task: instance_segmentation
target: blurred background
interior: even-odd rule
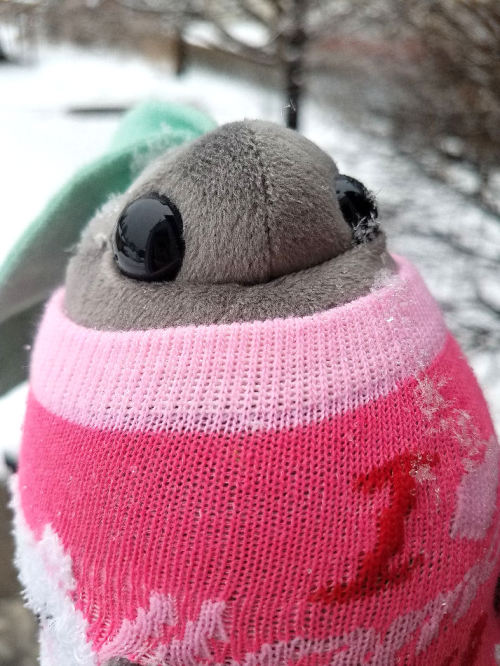
[[[362,180],[376,195],[392,251],[407,255],[418,267],[444,310],[447,322],[468,355],[489,402],[498,430],[500,423],[500,3],[495,0],[151,0],[0,0],[0,189],[1,195],[0,262],[48,199],[75,169],[103,152],[123,112],[145,98],[189,102],[209,112],[220,123],[245,117],[260,117],[292,126],[322,146],[336,161],[341,171]],[[33,620],[22,607],[13,570],[5,488],[0,484],[0,666],[33,666],[36,662]],[[24,385],[0,401],[1,436],[0,450],[15,455],[19,444],[26,389]]]

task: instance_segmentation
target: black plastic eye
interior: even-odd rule
[[[361,182],[349,176],[343,174],[339,174],[336,179],[336,193],[342,213],[346,221],[352,227],[354,240],[358,243],[362,243],[373,239],[377,235],[379,228],[379,223],[377,222],[378,212],[375,197]]]
[[[124,209],[118,220],[113,243],[114,257],[121,272],[132,278],[149,281],[163,281],[175,279],[181,267],[185,249],[182,218],[174,204],[165,197],[156,193],[151,193],[135,200]]]

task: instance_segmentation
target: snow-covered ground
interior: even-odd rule
[[[0,180],[2,207],[0,242],[0,263],[15,244],[17,239],[50,196],[76,168],[97,156],[104,150],[119,120],[119,115],[67,114],[70,107],[125,106],[150,98],[190,102],[209,111],[219,123],[246,117],[258,117],[280,122],[284,114],[281,95],[265,86],[259,87],[237,77],[193,67],[180,79],[176,79],[168,66],[154,65],[137,57],[127,57],[106,52],[90,52],[69,48],[44,47],[39,53],[37,61],[28,66],[12,65],[0,67]],[[500,224],[463,196],[423,175],[413,163],[400,156],[387,140],[353,127],[340,115],[309,100],[304,106],[302,130],[335,158],[341,171],[359,178],[377,194],[382,217],[386,219],[391,248],[410,257],[418,266],[438,299],[449,302],[451,294],[464,308],[449,314],[449,324],[458,336],[466,339],[467,318],[489,317],[475,305],[476,295],[471,283],[479,282],[483,293],[498,299],[500,292],[498,272],[492,271],[491,257],[500,252]],[[500,425],[500,351],[490,349],[471,353],[470,358],[489,401],[498,429]],[[26,387],[21,387],[0,401],[2,432],[0,449],[15,451],[18,447]],[[478,244],[486,259],[472,264],[467,254],[454,251],[444,240],[425,236],[433,228],[444,235],[451,234],[469,247]],[[411,229],[423,230],[424,236],[415,235]],[[496,326],[494,321],[486,321],[488,327]]]

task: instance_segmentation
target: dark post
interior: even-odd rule
[[[173,39],[174,53],[174,67],[176,76],[182,75],[185,71],[187,63],[187,46],[183,34],[183,24],[176,27]]]
[[[305,49],[307,42],[307,33],[303,26],[305,19],[304,15],[307,10],[307,0],[293,0],[288,18],[288,25],[283,34],[283,50],[282,54],[284,67],[286,102],[286,125],[292,129],[297,129],[299,120],[299,105],[303,90],[304,60]]]

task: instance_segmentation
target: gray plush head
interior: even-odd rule
[[[259,120],[227,124],[184,146],[171,151],[153,163],[125,193],[111,200],[89,224],[67,271],[65,307],[70,317],[80,324],[105,329],[141,329],[190,324],[204,324],[306,315],[352,300],[368,292],[380,270],[393,267],[382,233],[372,230],[361,244],[343,214],[336,193],[337,166],[321,149],[295,132]],[[137,279],[115,261],[117,224],[123,211],[144,210],[133,203],[146,198],[153,210],[171,210],[176,227],[156,242],[160,260],[166,245],[174,243],[178,259],[175,270],[160,280]],[[147,228],[140,227],[138,244],[146,246]]]

